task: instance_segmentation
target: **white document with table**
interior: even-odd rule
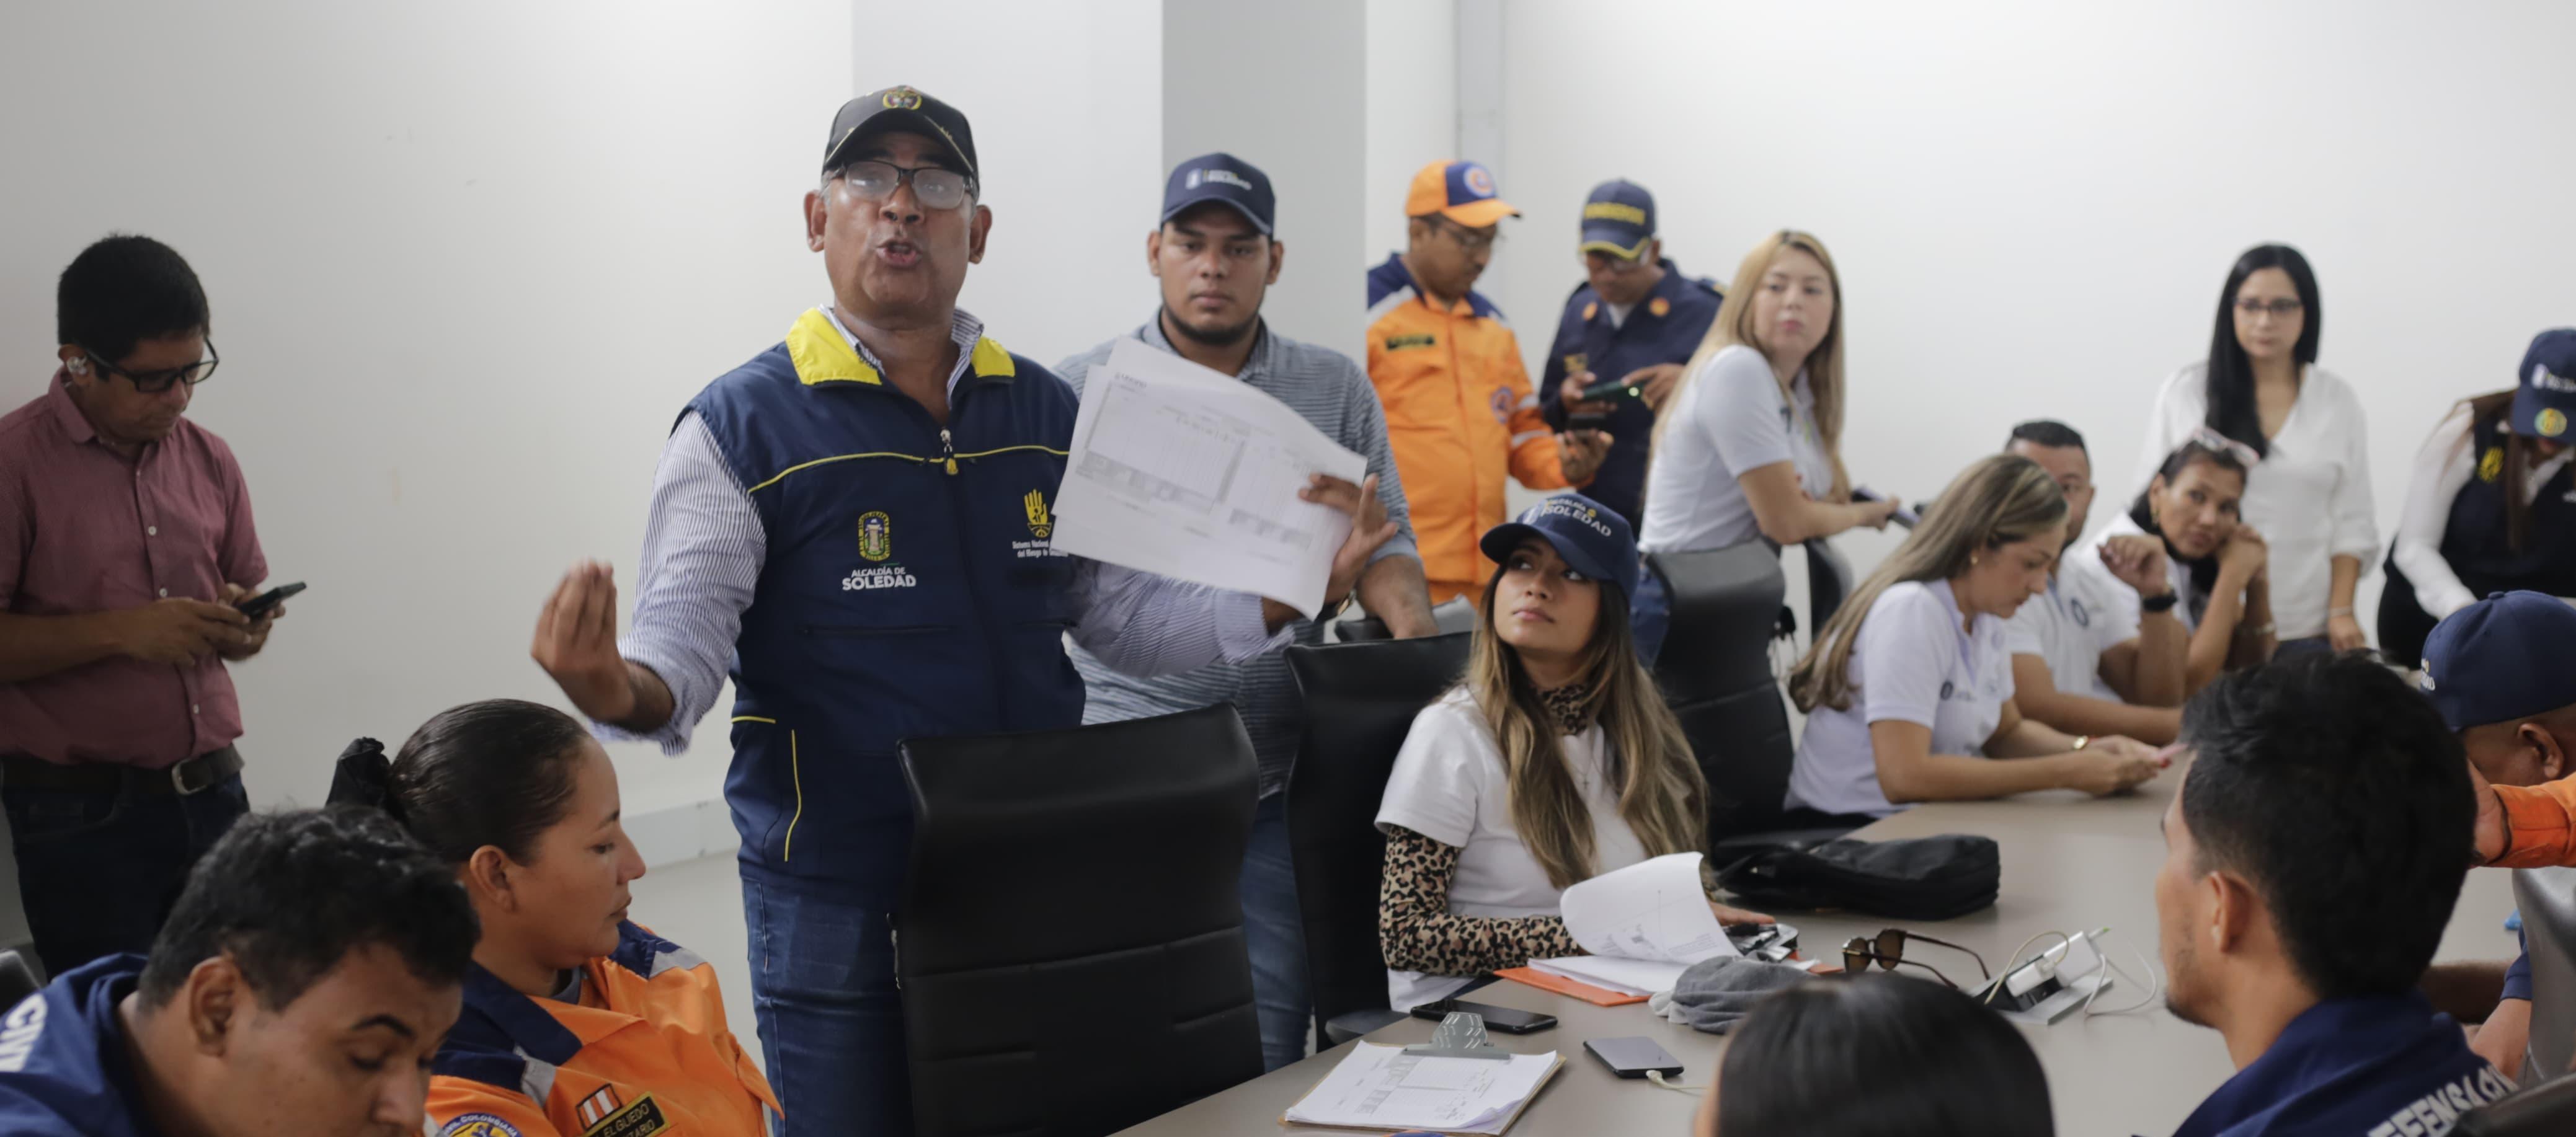
[[[1646,995],[1671,990],[1686,968],[1708,958],[1739,955],[1710,906],[1701,876],[1702,853],[1688,852],[1657,857],[1574,884],[1562,893],[1559,908],[1569,933],[1590,955],[1531,961],[1533,969],[1625,994]]]
[[[1304,501],[1297,495],[1317,472],[1359,483],[1367,476],[1366,459],[1336,444],[1287,405],[1248,384],[1132,339],[1120,339],[1105,362],[1087,373],[1064,478],[1056,496],[1054,550],[1220,588],[1258,593],[1306,613],[1321,609],[1334,556],[1350,533],[1350,517],[1331,506]]]
[[[1376,1045],[1362,1041],[1284,1115],[1287,1123],[1390,1131],[1418,1129],[1455,1133],[1501,1134],[1562,1062],[1557,1054],[1515,1055],[1506,1060],[1410,1055],[1400,1047]]]

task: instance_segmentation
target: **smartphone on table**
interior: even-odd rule
[[[1415,1017],[1435,1021],[1443,1020],[1449,1013],[1460,1012],[1476,1014],[1482,1018],[1488,1031],[1510,1034],[1527,1034],[1554,1028],[1559,1020],[1553,1015],[1451,998],[1416,1006],[1411,1013]]]

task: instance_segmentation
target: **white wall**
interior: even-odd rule
[[[1365,80],[1368,106],[1364,173],[1364,258],[1371,266],[1406,245],[1405,203],[1411,177],[1426,163],[1458,157],[1457,106],[1457,0],[1367,0],[1365,18]],[[1357,306],[1362,289],[1355,273],[1346,292]]]
[[[254,803],[319,802],[337,751],[359,733],[395,744],[437,709],[493,695],[563,701],[527,655],[534,617],[558,574],[577,557],[611,558],[631,585],[655,456],[678,406],[709,379],[777,340],[797,311],[826,295],[818,258],[804,250],[799,212],[833,111],[852,91],[851,8],[844,0],[752,0],[724,5],[576,0],[537,5],[478,1],[432,5],[19,3],[0,14],[0,131],[12,156],[0,243],[0,405],[40,393],[52,366],[54,277],[82,246],[113,229],[158,236],[189,257],[208,287],[225,368],[198,393],[192,417],[229,439],[245,467],[274,580],[311,582],[261,659],[237,667]],[[617,748],[629,814],[715,794],[727,757],[720,732],[678,762],[642,747]]]
[[[1583,193],[1595,180],[1624,173],[1657,192],[1669,252],[1689,271],[1729,279],[1743,252],[1765,233],[1789,225],[1821,234],[1844,269],[1853,393],[1844,449],[1854,477],[1906,497],[1933,493],[2023,417],[2059,416],[2089,434],[2104,495],[2097,519],[2135,488],[2130,474],[2156,384],[2205,352],[2224,272],[2243,248],[2273,239],[2301,246],[2318,270],[2325,317],[2321,362],[2356,385],[2368,407],[2382,535],[2393,529],[2411,455],[2450,400],[2506,386],[2531,335],[2576,320],[2576,213],[2566,206],[2576,175],[2560,46],[2576,38],[2576,7],[2539,1],[2446,8],[2438,20],[2395,4],[2068,4],[1980,0],[1933,6],[1895,2],[1797,6],[1605,0],[1507,5],[1509,198],[1528,212],[1506,254],[1516,267],[1498,303],[1519,317],[1534,370],[1554,303],[1576,279],[1569,247]],[[1861,533],[1840,541],[1865,572],[1890,540]],[[2376,599],[2375,576],[2361,598],[2366,627]]]

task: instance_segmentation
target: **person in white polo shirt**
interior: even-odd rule
[[[2047,571],[2063,542],[2068,503],[2054,479],[2027,458],[1999,454],[1980,459],[1952,481],[1920,524],[1825,624],[1789,677],[1790,692],[1807,717],[1784,804],[1802,823],[1819,815],[1885,817],[1919,801],[1986,799],[2044,789],[2070,788],[2107,796],[2154,777],[2162,766],[2150,748],[2129,738],[2071,736],[2025,717],[2017,709],[2003,622],[2046,585]]]
[[[2065,558],[2083,536],[2095,490],[2085,440],[2073,428],[2053,420],[2033,420],[2013,427],[2004,452],[2032,459],[2056,481],[2067,501],[2068,518],[2059,560],[2051,566],[2047,589],[2023,605],[2005,625],[2017,703],[2025,716],[2070,734],[2120,734],[2154,744],[2170,743],[2178,735],[2189,632],[2173,613],[2176,597],[2161,544],[2140,534],[2120,539],[2137,545],[2132,554],[2105,559],[2111,577],[2065,571]]]

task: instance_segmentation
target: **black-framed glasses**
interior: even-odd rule
[[[910,182],[922,207],[934,210],[950,210],[964,205],[973,194],[974,180],[963,172],[940,167],[901,167],[876,158],[851,162],[836,174],[852,194],[863,200],[882,201],[892,196],[906,182]]]
[[[1427,218],[1446,233],[1463,249],[1472,253],[1494,248],[1503,239],[1499,226],[1489,232],[1478,232],[1440,215],[1434,214]]]
[[[1875,937],[1854,937],[1845,943],[1842,950],[1846,973],[1855,976],[1865,970],[1870,962],[1877,962],[1882,970],[1893,971],[1901,964],[1923,968],[1950,988],[1958,989],[1958,985],[1929,964],[1904,958],[1904,946],[1911,939],[1961,952],[1976,962],[1982,977],[1991,980],[1991,974],[1981,956],[1971,949],[1917,933],[1893,928],[1883,930]]]
[[[96,353],[83,348],[83,355],[105,376],[126,378],[140,393],[155,394],[168,391],[175,385],[183,383],[192,387],[209,379],[219,365],[219,356],[210,338],[206,343],[207,357],[199,362],[175,368],[141,372],[129,371],[116,366]]]
[[[2241,299],[2235,302],[2234,308],[2244,316],[2250,319],[2267,313],[2276,318],[2285,318],[2302,310],[2305,304],[2298,298],[2284,297],[2269,300],[2255,299]]]

